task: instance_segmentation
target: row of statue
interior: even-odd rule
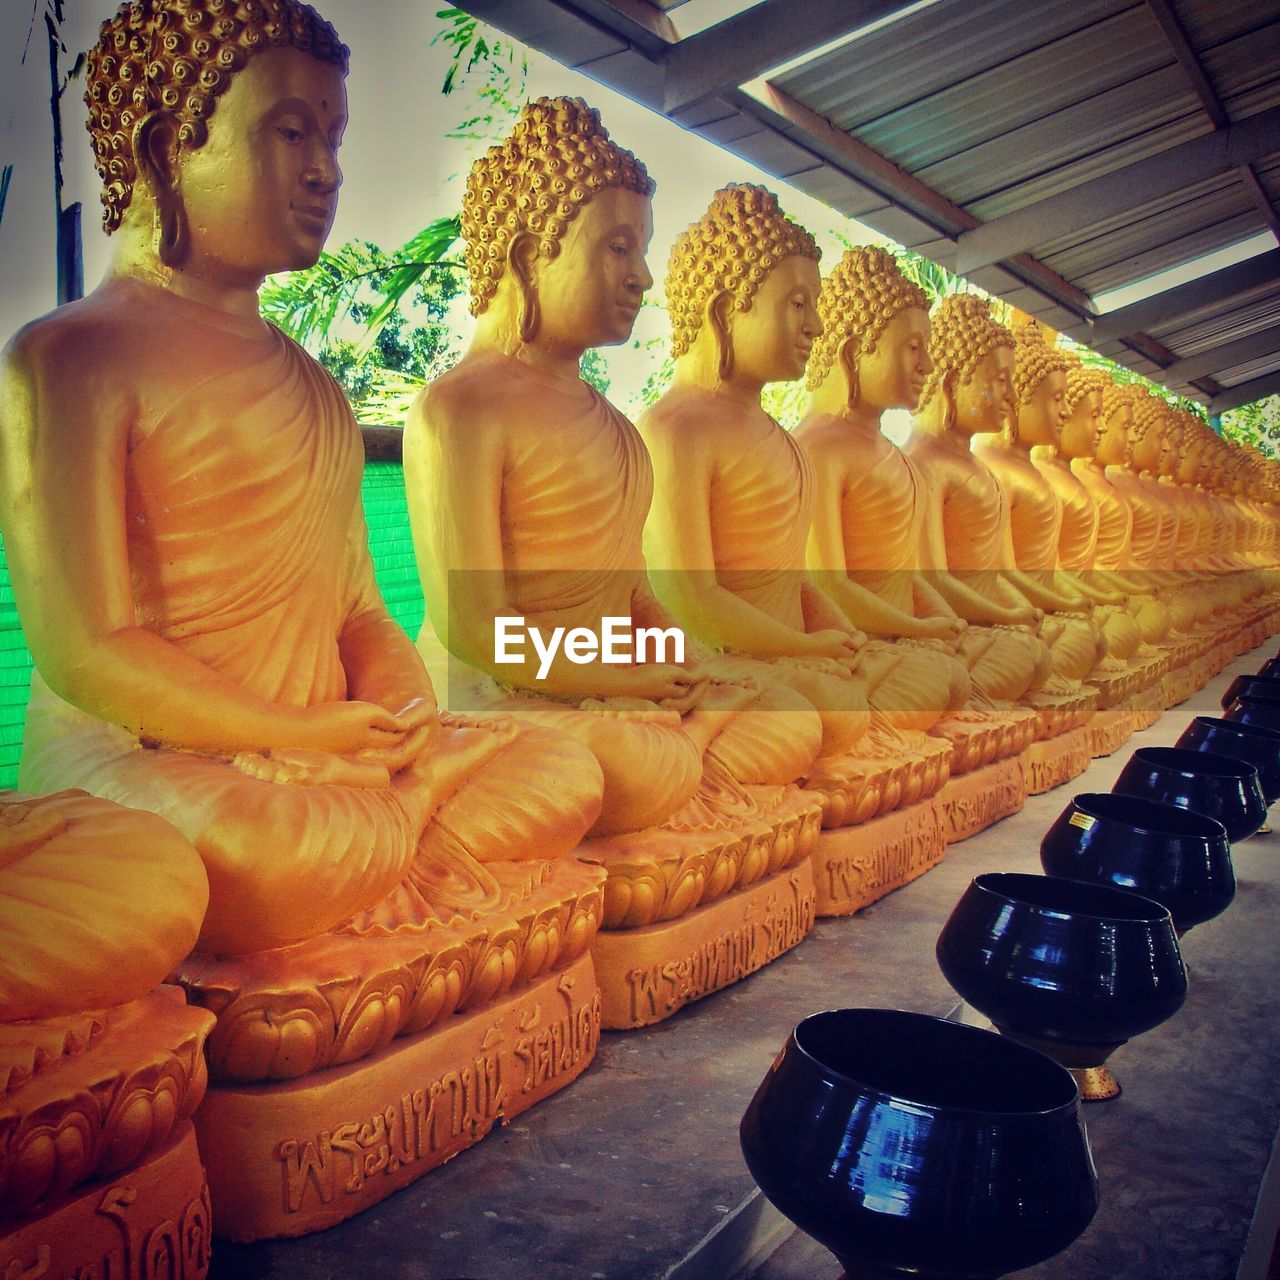
[[[471,171],[462,214],[476,335],[462,360],[421,394],[404,429],[404,480],[429,619],[416,645],[390,617],[375,584],[360,501],[362,438],[339,387],[302,348],[259,318],[256,293],[266,274],[314,264],[335,214],[348,53],[329,24],[297,0],[147,0],[122,7],[88,58],[86,97],[114,260],[92,294],[28,325],[7,348],[0,397],[0,518],[22,626],[35,663],[19,783],[0,813],[0,1091],[17,1125],[0,1154],[0,1225],[23,1224],[0,1265],[46,1244],[34,1212],[170,1152],[205,1091],[205,1059],[218,1089],[339,1074],[531,989],[584,973],[569,1011],[587,1030],[528,1094],[586,1067],[599,1021],[587,955],[606,937],[627,970],[689,951],[686,923],[744,893],[775,904],[785,884],[806,901],[784,946],[799,941],[813,914],[807,861],[818,839],[930,801],[947,783],[1084,728],[1218,645],[1256,643],[1274,606],[1280,484],[1273,464],[1222,440],[1198,417],[1087,365],[1027,316],[1006,327],[983,297],[957,293],[934,306],[883,249],[852,248],[823,279],[813,238],[760,186],[727,186],[675,244],[665,283],[675,369],[671,385],[634,426],[579,375],[584,352],[626,340],[647,291],[653,181],[578,99],[538,100]],[[497,618],[564,635],[611,619],[686,636],[684,661],[497,660]],[[285,1161],[285,1207],[228,1233],[289,1234],[344,1217],[319,1188],[315,1217],[291,1220],[312,1176]],[[764,385],[804,377],[812,397],[802,423],[788,433],[760,407]],[[208,1213],[197,1176],[185,1267],[199,1275]],[[911,440],[900,450],[879,431],[889,409],[914,411]],[[268,1164],[303,1137],[280,1120]],[[504,1095],[487,1122],[517,1109],[509,1058]],[[449,657],[450,710],[428,677]],[[83,1085],[111,1063],[115,1092]]]

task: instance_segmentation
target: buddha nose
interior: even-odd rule
[[[317,139],[303,180],[310,186],[321,191],[329,192],[337,190],[342,185],[343,175],[337,157],[337,150],[325,139]]]

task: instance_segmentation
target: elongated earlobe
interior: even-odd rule
[[[717,377],[720,382],[726,382],[731,378],[734,370],[734,358],[731,328],[732,298],[728,292],[722,291],[708,302],[707,321],[711,326],[717,350]]]
[[[518,298],[517,333],[519,341],[526,346],[536,339],[540,326],[540,317],[534,267],[538,251],[538,243],[535,237],[525,231],[513,237],[508,249],[507,265],[516,286]]]
[[[167,112],[156,111],[148,114],[136,126],[133,136],[135,166],[153,198],[153,246],[158,257],[166,266],[177,267],[185,260],[189,246],[188,224],[182,197],[177,160],[179,149],[176,122]]]

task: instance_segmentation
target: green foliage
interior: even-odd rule
[[[962,277],[909,249],[901,248],[894,251],[897,263],[904,276],[921,287],[933,303],[956,293],[977,293],[987,296]]]
[[[454,326],[448,322],[451,306],[464,290],[460,264],[441,258],[458,235],[456,219],[438,219],[391,256],[370,242],[352,241],[332,253],[324,253],[314,268],[271,278],[260,292],[260,307],[265,317],[310,349],[342,385],[361,421],[400,424],[409,402],[426,381],[447,369],[458,356]],[[350,337],[341,332],[344,322],[350,330]]]
[[[611,381],[607,361],[599,349],[588,349],[580,362],[580,376],[603,396],[607,396]]]
[[[1273,458],[1280,457],[1280,396],[1273,395],[1257,402],[1224,413],[1221,418],[1222,434],[1228,439],[1256,449],[1266,456]]]
[[[522,48],[458,8],[451,7],[437,11],[436,18],[447,25],[433,38],[432,43],[451,47],[452,59],[441,85],[442,94],[450,95],[469,85],[474,94],[473,114],[459,122],[446,133],[447,137],[488,144],[505,135],[523,103],[528,64]]]

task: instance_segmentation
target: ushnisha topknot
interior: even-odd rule
[[[612,142],[596,111],[577,97],[535,99],[524,107],[510,136],[474,162],[468,177],[461,220],[471,292],[470,311],[477,316],[487,310],[505,270],[508,248],[515,235],[526,231],[538,237],[542,256],[554,259],[566,229],[583,206],[604,188],[617,186],[649,197],[656,187],[642,163],[633,154]]]
[[[773,192],[753,184],[731,184],[716,192],[702,217],[677,236],[672,248],[666,280],[667,305],[672,329],[672,355],[678,358],[690,349],[703,323],[707,303],[721,291],[729,292],[736,312],[748,311],[755,293],[769,272],[784,259],[797,254],[818,262],[821,253],[810,233],[784,215]]]
[[[1067,384],[1065,401],[1068,412],[1072,412],[1089,393],[1098,392],[1105,405],[1107,388],[1115,385],[1103,369],[1086,366],[1079,355],[1075,351],[1063,350],[1062,354],[1066,363]]]
[[[921,409],[947,386],[965,385],[971,380],[978,365],[993,350],[999,347],[1014,348],[1014,339],[1009,330],[992,317],[990,303],[975,294],[954,294],[942,299],[931,316],[929,353],[934,365],[922,391],[920,403]]]
[[[102,181],[103,226],[108,236],[117,229],[131,202],[138,174],[133,157],[133,134],[139,122],[153,111],[165,110],[177,120],[179,145],[192,150],[202,146],[218,99],[251,56],[271,48],[290,46],[347,71],[350,52],[331,25],[301,0],[131,0],[101,26],[98,42],[87,56],[85,101],[96,166]]]
[[[807,369],[807,386],[810,391],[818,388],[833,367],[839,350],[851,341],[859,358],[874,353],[881,335],[896,315],[912,306],[928,312],[929,298],[925,291],[903,274],[894,256],[880,247],[859,246],[847,250],[835,268],[823,281],[817,308],[824,330],[814,343]]]
[[[1013,382],[1016,405],[1021,406],[1027,404],[1041,382],[1055,372],[1067,373],[1069,365],[1064,353],[1054,344],[1047,341],[1043,327],[1033,317],[1024,317],[1012,326],[1015,355]]]

